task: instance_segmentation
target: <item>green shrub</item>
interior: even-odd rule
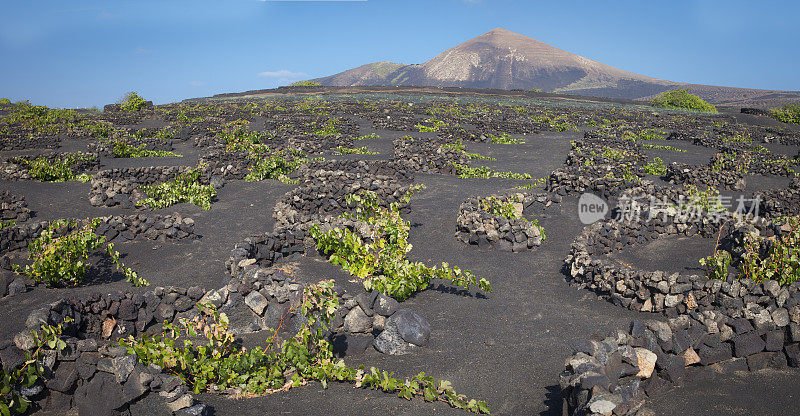
[[[636,141],[643,140],[647,141],[652,140],[662,140],[666,138],[666,134],[664,131],[657,129],[645,129],[638,132],[634,132],[628,130],[622,133],[621,138],[628,141]]]
[[[244,179],[246,181],[260,181],[266,179],[275,179],[288,184],[297,183],[289,178],[288,175],[296,170],[298,166],[302,163],[302,159],[287,160],[280,152],[269,156],[258,154],[252,154],[248,157],[255,162]]]
[[[767,238],[750,234],[746,236],[741,248],[743,252],[738,265],[738,279],[751,279],[755,281],[770,280],[775,280],[784,286],[800,280],[800,217],[790,217],[785,220],[784,229],[789,229],[778,236],[769,239],[769,244],[763,245]],[[700,260],[701,264],[707,267],[707,277],[714,279],[727,279],[728,269],[732,261],[732,255],[726,250],[716,250],[713,255]]]
[[[41,157],[31,160],[24,159],[24,162],[28,164],[29,172],[32,178],[45,182],[63,182],[73,180],[76,178],[75,168],[79,163],[96,159],[95,155],[77,152],[75,153],[68,153],[57,159],[51,160]]]
[[[646,149],[650,149],[667,150],[676,152],[683,153],[687,152],[687,150],[678,148],[668,145],[659,145],[643,144],[642,147]]]
[[[379,135],[375,133],[371,133],[371,134],[359,136],[354,138],[353,140],[355,141],[366,140],[379,139],[380,137]]]
[[[644,166],[644,172],[649,175],[653,175],[662,176],[666,174],[667,170],[664,162],[660,157],[656,157],[653,162],[649,163]]]
[[[338,146],[333,149],[335,150],[334,154],[343,155],[355,154],[370,155],[375,155],[379,152],[373,152],[368,150],[366,146],[359,147],[355,148],[351,148],[340,146]]]
[[[489,136],[491,143],[500,144],[524,144],[526,140],[520,139],[516,139],[512,138],[505,132],[499,135],[489,134]]]
[[[509,220],[520,220],[531,224],[539,229],[542,240],[546,239],[545,231],[544,227],[539,225],[538,219],[529,220],[518,214],[512,202],[519,202],[518,197],[513,198],[509,197],[505,200],[493,196],[489,196],[480,200],[480,209],[489,213],[490,214],[503,217]]]
[[[149,150],[145,149],[145,143],[138,146],[131,145],[124,139],[118,139],[113,142],[112,152],[115,158],[129,158],[152,157],[182,157],[182,156],[171,151],[161,150]]]
[[[761,243],[766,238],[748,235],[744,243],[744,253],[739,268],[740,276],[759,281],[766,279],[776,280],[785,285],[800,280],[800,217],[787,218],[783,228],[790,230],[784,232],[770,243],[766,255],[762,255]]]
[[[138,339],[130,337],[119,342],[132,354],[136,354],[144,365],[153,364],[181,378],[195,393],[224,391],[230,389],[240,389],[243,396],[263,395],[298,387],[312,380],[319,381],[324,389],[330,381],[349,382],[360,388],[367,388],[392,393],[409,400],[417,396],[428,402],[444,401],[453,407],[487,415],[490,411],[485,402],[467,398],[454,392],[448,381],[437,381],[423,373],[411,378],[397,379],[390,373],[372,367],[367,371],[346,365],[344,360],[334,360],[332,346],[327,337],[329,326],[335,315],[339,302],[331,281],[324,281],[305,287],[299,307],[302,323],[296,335],[279,343],[276,336],[281,326],[275,329],[264,347],[243,348],[229,331],[229,318],[207,304],[197,304],[201,314],[191,320],[180,317],[177,325],[165,321],[161,335],[146,335]],[[198,346],[189,339],[200,337],[206,339]],[[289,313],[297,311],[298,307],[292,307]]]
[[[367,224],[371,231],[368,243],[358,234],[346,228],[335,228],[325,232],[321,231],[319,224],[314,224],[309,232],[316,242],[318,249],[329,255],[331,263],[339,265],[354,276],[364,279],[364,287],[368,290],[376,290],[402,301],[417,292],[426,289],[432,279],[436,278],[448,280],[452,283],[467,289],[472,285],[477,286],[482,290],[491,292],[491,287],[487,279],[475,277],[469,270],[465,270],[442,263],[441,267],[430,267],[420,262],[412,262],[406,257],[412,246],[407,242],[409,227],[409,223],[400,216],[400,203],[391,203],[388,208],[382,207],[376,193],[368,191],[346,197],[348,204],[355,205],[355,214],[346,214],[342,216]],[[406,194],[404,202],[408,202],[416,187]]]
[[[458,177],[463,179],[468,178],[499,178],[523,180],[528,180],[532,179],[531,175],[527,173],[518,173],[507,171],[494,171],[491,167],[483,166],[473,168],[467,165],[456,163],[450,163],[454,167],[455,173]]]
[[[140,187],[148,196],[148,198],[138,201],[137,206],[145,205],[153,209],[157,209],[164,208],[179,203],[188,202],[198,206],[206,210],[210,209],[211,201],[216,194],[216,190],[210,185],[202,185],[199,181],[200,171],[196,169],[182,174],[177,174],[174,181],[161,183],[154,185]]]
[[[13,220],[10,220],[0,221],[0,230],[2,230],[2,229],[15,226],[17,223],[17,221],[12,219]]]
[[[443,121],[431,118],[425,120],[425,123],[432,124],[429,126],[419,123],[415,125],[419,132],[438,132],[442,128],[447,126],[447,123]]]
[[[323,123],[322,128],[314,130],[313,134],[321,136],[330,136],[339,134],[339,133],[336,127],[339,123],[339,119],[335,117],[331,117]]]
[[[800,124],[800,104],[788,104],[781,107],[770,110],[771,114],[777,119],[785,123]]]
[[[126,93],[121,102],[121,109],[125,111],[132,112],[137,112],[144,108],[147,103],[145,99],[138,95],[138,93],[134,91]]]
[[[48,374],[43,364],[46,351],[56,352],[57,353],[66,347],[66,342],[59,337],[63,332],[63,323],[57,326],[42,325],[39,331],[31,331],[34,348],[25,352],[24,364],[16,368],[12,368],[0,366],[0,412],[3,416],[22,415],[29,411],[30,400],[19,392],[23,388],[31,388]],[[66,317],[63,322],[68,323],[74,320],[70,317]]]
[[[322,84],[318,82],[307,80],[303,81],[298,81],[290,84],[289,86],[292,87],[317,87],[322,86]]]
[[[105,244],[105,237],[97,235],[94,230],[100,225],[101,219],[94,219],[82,225],[74,221],[64,220],[53,221],[28,247],[29,257],[33,262],[23,268],[18,267],[17,270],[37,282],[43,282],[48,286],[74,286],[80,284],[85,277],[88,265],[87,261],[89,254],[99,249],[104,249],[116,267],[124,272],[127,281],[136,286],[142,286],[147,285],[147,281],[141,278],[131,269],[121,264],[119,257],[119,253],[113,250],[113,243]],[[64,229],[72,230],[60,237],[55,235]]]
[[[716,108],[712,105],[685,89],[679,89],[662,93],[655,97],[650,101],[650,105],[656,107],[682,109],[706,112],[716,112]]]
[[[12,103],[10,99],[6,98],[0,98],[0,105],[11,105]]]
[[[0,119],[0,124],[19,126],[29,130],[35,133],[46,134],[57,134],[63,130],[78,127],[79,116],[75,110],[67,109],[53,109],[43,106],[35,106],[26,101],[21,101],[14,104],[12,111],[4,117]]]
[[[236,120],[227,124],[224,131],[221,136],[226,145],[227,151],[246,151],[256,153],[262,153],[268,151],[266,145],[262,144],[263,133],[249,130],[249,122],[246,120]]]

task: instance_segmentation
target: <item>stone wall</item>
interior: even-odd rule
[[[455,237],[463,243],[477,245],[481,247],[495,246],[502,251],[508,251],[519,252],[535,248],[541,245],[545,237],[541,228],[525,218],[509,219],[499,215],[495,215],[482,209],[482,202],[486,199],[473,196],[461,204],[456,221],[456,230]],[[529,207],[536,203],[544,204],[556,202],[560,202],[561,198],[558,195],[520,193],[507,195],[492,195],[501,202],[513,204],[517,217],[522,217],[524,209]]]
[[[7,190],[0,192],[0,221],[15,221],[18,223],[24,222],[30,219],[32,212],[28,207],[23,196],[14,194]]]
[[[134,208],[137,201],[147,198],[147,196],[139,187],[172,181],[177,174],[183,174],[194,169],[186,166],[161,166],[157,167],[127,168],[104,170],[98,172],[92,177],[89,201],[92,206],[105,206],[109,207],[119,205],[126,208]],[[222,186],[222,178],[217,176],[212,176],[210,172],[202,172],[200,176],[200,183],[216,185],[215,187]]]
[[[728,372],[800,365],[800,281],[784,286],[773,280],[759,282],[737,278],[732,273],[727,280],[710,279],[703,275],[670,274],[659,271],[650,272],[616,265],[602,255],[632,244],[640,244],[665,235],[714,236],[719,232],[720,224],[704,220],[694,225],[668,215],[642,225],[609,220],[588,226],[572,245],[571,254],[565,259],[565,268],[572,282],[595,292],[616,304],[636,311],[660,313],[668,318],[667,322],[655,320],[635,321],[627,331],[614,331],[606,337],[594,337],[576,344],[574,354],[566,360],[560,383],[566,412],[571,415],[653,415],[643,406],[647,398],[664,392],[703,372]],[[722,245],[735,244],[744,232],[756,232],[765,237],[781,232],[780,228],[761,218],[753,223],[735,225],[721,240]]]
[[[65,155],[65,153],[43,153],[7,158],[0,163],[0,179],[5,180],[33,180],[30,173],[30,165],[29,160],[32,161],[39,158],[43,158],[48,161],[53,162],[62,160]],[[71,166],[71,170],[76,174],[92,172],[100,168],[100,164],[96,154],[92,153],[84,153],[87,159],[83,159]]]
[[[115,243],[128,241],[142,237],[156,241],[178,240],[198,237],[194,232],[194,220],[177,214],[164,216],[160,215],[148,216],[139,214],[134,215],[101,217],[102,222],[94,231],[99,235],[105,237],[106,241]],[[26,292],[33,282],[10,271],[11,267],[10,261],[6,255],[11,252],[23,250],[49,226],[50,222],[45,221],[9,227],[0,230],[0,274],[0,298]],[[74,230],[66,227],[57,231],[56,235],[64,235]]]

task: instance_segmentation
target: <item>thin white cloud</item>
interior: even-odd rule
[[[368,0],[260,0],[258,1],[265,2],[365,2]]]
[[[135,51],[133,52],[137,55],[144,55],[152,53],[152,51],[143,47],[139,46],[141,47],[137,47]]]
[[[191,81],[187,83],[189,86],[198,87],[205,86],[206,84],[205,82],[199,81]]]
[[[261,72],[257,74],[258,77],[281,78],[288,78],[286,79],[295,78],[299,78],[308,77],[308,74],[300,72],[295,72],[284,69],[274,71],[267,71]]]

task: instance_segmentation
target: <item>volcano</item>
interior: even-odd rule
[[[382,85],[419,86],[538,90],[549,92],[624,99],[647,99],[663,91],[684,88],[716,104],[765,106],[775,105],[800,99],[800,92],[764,90],[681,83],[658,79],[626,71],[565,51],[532,38],[501,28],[497,28],[445,51],[424,63],[411,65],[389,62],[371,63],[330,76],[313,80],[327,86],[371,86]]]

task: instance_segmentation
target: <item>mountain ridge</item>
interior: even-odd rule
[[[715,104],[735,106],[740,105],[770,106],[800,100],[800,92],[741,88],[673,82],[630,72],[565,51],[532,38],[500,28],[496,28],[444,51],[422,64],[404,64],[385,61],[366,64],[337,74],[312,80],[326,86],[372,86],[383,85],[512,89],[538,89],[548,92],[637,100],[646,99],[665,91],[684,88]]]

